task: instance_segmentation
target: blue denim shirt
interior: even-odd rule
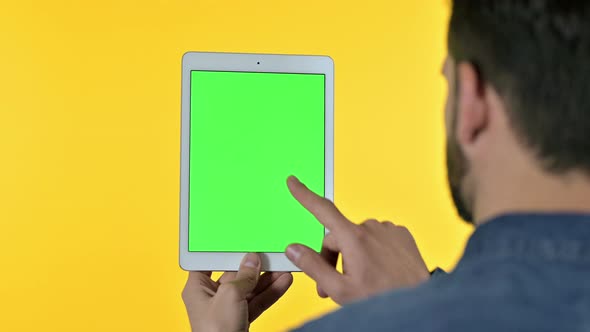
[[[590,215],[564,214],[516,214],[499,217],[478,227],[469,240],[463,256],[452,273],[433,276],[430,281],[416,288],[391,291],[363,301],[350,304],[333,313],[303,326],[297,331],[397,331],[401,332],[472,331],[490,332],[505,331],[590,331]]]

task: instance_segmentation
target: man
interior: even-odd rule
[[[332,232],[325,239],[321,255],[300,244],[289,245],[285,254],[317,283],[320,296],[328,296],[343,306],[340,310],[302,327],[304,331],[590,331],[590,248],[590,3],[586,1],[546,0],[454,0],[448,40],[449,55],[442,70],[449,83],[449,95],[446,106],[447,156],[450,189],[461,217],[477,226],[455,270],[450,275],[439,272],[430,276],[411,236],[405,228],[372,220],[356,225],[347,220],[331,202],[314,194],[294,177],[287,179],[289,189],[295,198]],[[260,261],[256,255],[248,254],[237,273],[227,273],[216,283],[206,273],[191,272],[183,296],[194,331],[246,331],[251,322],[286,291],[293,278],[288,274],[269,273],[259,277]],[[338,273],[334,267],[339,254],[343,256],[344,274]]]

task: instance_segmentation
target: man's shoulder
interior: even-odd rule
[[[493,280],[468,278],[449,275],[436,278],[416,288],[399,290],[384,293],[366,300],[346,305],[339,310],[303,326],[299,331],[385,331],[410,331],[415,332],[426,331],[430,332],[445,331],[496,331],[508,329],[524,317],[517,317],[513,314],[521,309],[517,307],[519,302],[508,296],[514,289],[497,279]]]
[[[344,306],[339,310],[303,326],[299,331],[358,331],[362,330],[371,331],[441,331],[450,329],[449,324],[468,324],[463,320],[465,314],[461,308],[469,307],[470,297],[454,293],[442,285],[441,279],[412,289],[397,290],[378,295],[369,299]]]

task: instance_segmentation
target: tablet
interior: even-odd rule
[[[295,175],[317,194],[333,200],[334,130],[334,66],[332,58],[325,56],[213,53],[189,52],[182,57],[182,92],[180,214],[180,267],[190,271],[236,271],[244,255],[249,252],[260,252],[264,271],[295,271],[299,270],[283,255],[286,248],[290,243],[303,243],[319,252],[326,231],[320,223],[292,197],[285,182],[289,175]]]

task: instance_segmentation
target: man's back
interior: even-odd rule
[[[506,216],[495,219],[479,227],[470,239],[464,255],[453,273],[436,275],[427,283],[417,288],[390,292],[368,300],[351,304],[332,314],[304,326],[301,331],[590,331],[590,215],[559,214],[547,215],[523,215]]]

